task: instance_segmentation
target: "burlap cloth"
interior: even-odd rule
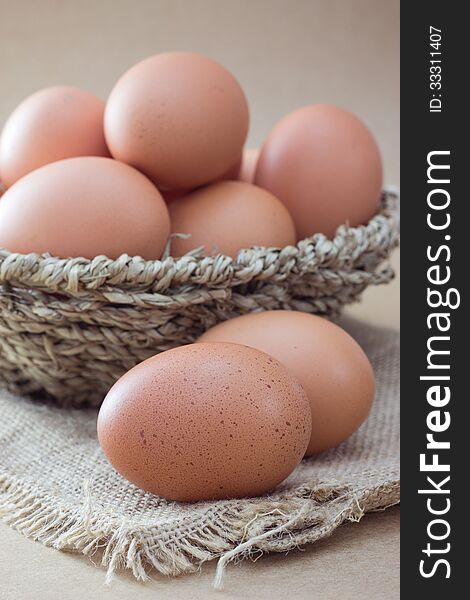
[[[108,579],[120,568],[131,569],[136,578],[145,580],[153,569],[171,575],[194,571],[205,561],[219,558],[215,586],[220,588],[225,565],[231,560],[265,552],[283,552],[327,536],[344,521],[360,519],[365,512],[386,508],[399,502],[399,333],[350,320],[341,323],[360,343],[370,358],[376,373],[378,394],[371,414],[359,431],[339,447],[316,457],[304,459],[292,475],[267,496],[255,498],[186,504],[169,502],[138,489],[115,473],[106,460],[97,442],[95,427],[96,409],[70,410],[37,403],[0,390],[0,514],[5,521],[25,535],[54,548],[98,556],[108,571]]]

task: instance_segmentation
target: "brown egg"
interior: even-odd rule
[[[293,217],[299,240],[320,232],[331,238],[339,225],[347,223],[351,226],[363,225],[377,212],[382,183],[382,167],[380,154],[375,140],[362,122],[348,111],[329,105],[313,105],[301,108],[288,115],[275,126],[262,147],[255,174],[255,183],[273,193],[286,205]]]
[[[67,86],[58,86],[44,89],[35,93],[22,102],[9,117],[2,131],[0,139],[0,178],[7,187],[28,173],[44,165],[63,159],[81,156],[110,156],[104,138],[103,126],[104,102],[87,91]]]
[[[267,191],[243,182],[225,181],[215,183],[195,191],[187,196],[174,201],[169,205],[172,233],[186,233],[192,235],[187,239],[173,239],[171,248],[173,256],[180,256],[197,247],[204,246],[207,254],[221,253],[235,258],[241,249],[257,246],[281,247],[295,243],[295,229],[288,211],[280,201]]]
[[[71,257],[84,257],[90,259],[98,255],[105,255],[114,259],[122,254],[137,255],[149,259],[160,259],[170,230],[168,211],[160,193],[146,177],[132,167],[108,158],[80,157],[52,163],[26,175],[5,192],[0,202],[0,246],[12,252],[25,253],[47,253],[64,258]]]
[[[243,154],[241,165],[238,174],[237,179],[244,182],[249,183],[254,183],[255,172],[260,151],[259,149],[255,149],[246,149]]]
[[[143,489],[172,500],[192,501],[260,495],[270,490],[290,474],[302,458],[310,436],[311,418],[308,401],[301,386],[291,373],[271,357],[257,350],[235,344],[192,344],[164,352],[141,363],[128,372],[113,386],[102,404],[97,425],[99,442],[110,462],[121,475]]]
[[[268,353],[290,369],[303,386],[309,399],[312,413],[312,432],[307,451],[307,456],[336,446],[355,431],[367,417],[375,394],[374,374],[371,366],[363,351],[351,336],[338,326],[320,317],[296,311],[267,311],[259,313],[252,313],[223,322],[210,329],[199,338],[199,342],[231,342],[251,346]]]
[[[111,92],[105,111],[105,133],[108,144],[114,157],[136,167],[148,176],[160,187],[181,189],[199,186],[221,177],[239,160],[248,130],[248,106],[243,92],[235,78],[223,67],[211,59],[197,54],[180,52],[155,55],[137,64],[121,77]]]

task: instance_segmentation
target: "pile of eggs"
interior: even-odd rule
[[[172,500],[192,501],[250,496],[268,492],[289,475],[303,458],[335,447],[355,432],[368,415],[375,395],[374,373],[368,359],[356,341],[339,326],[318,316],[296,311],[278,310],[246,314],[220,323],[205,332],[196,342],[163,352],[140,363],[118,380],[107,394],[98,416],[98,439],[111,464],[126,478],[139,487]]]
[[[170,252],[176,258],[202,245],[206,254],[222,253],[236,258],[239,250],[253,246],[284,247],[319,232],[331,238],[340,224],[355,226],[366,223],[377,211],[382,183],[381,159],[376,143],[367,128],[351,113],[330,105],[305,106],[284,117],[271,131],[260,151],[243,149],[249,127],[249,113],[246,98],[238,82],[223,66],[206,57],[191,53],[162,53],[136,64],[117,81],[106,103],[85,91],[70,87],[53,87],[37,92],[21,103],[7,120],[0,136],[0,182],[6,190],[0,202],[0,248],[22,253],[46,253],[63,258],[132,255],[151,260],[161,258],[170,233],[188,234],[174,237]]]
[[[330,105],[308,105],[288,115],[274,127],[260,150],[244,149],[249,123],[248,104],[239,83],[225,68],[208,58],[190,53],[165,53],[148,58],[133,67],[115,84],[106,104],[89,93],[72,87],[54,87],[37,92],[17,107],[5,124],[0,137],[0,180],[6,190],[0,200],[0,248],[22,253],[46,253],[63,258],[130,255],[152,260],[161,257],[171,233],[190,235],[172,236],[171,254],[176,257],[202,246],[207,254],[220,253],[235,257],[240,250],[251,246],[284,247],[319,232],[330,238],[341,224],[365,224],[378,210],[383,170],[377,145],[366,127],[351,113]],[[375,393],[373,369],[359,345],[341,327],[314,315],[290,311],[267,311],[240,316],[210,328],[196,342],[164,352],[137,365],[117,381],[104,400],[98,416],[98,438],[104,453],[118,472],[140,488],[172,500],[193,501],[258,495],[271,490],[294,470],[302,458],[337,446],[355,432],[368,415]]]

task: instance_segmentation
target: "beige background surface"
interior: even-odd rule
[[[0,0],[0,124],[22,98],[41,87],[61,83],[82,86],[105,98],[116,78],[136,61],[163,50],[190,50],[205,53],[222,62],[236,75],[247,93],[251,109],[250,147],[260,144],[274,123],[287,112],[311,102],[330,102],[349,108],[366,122],[379,142],[383,154],[386,183],[399,183],[399,0],[182,0],[23,0]],[[199,575],[172,580],[161,578],[144,587],[124,575],[108,589],[103,587],[103,573],[84,558],[60,553],[27,540],[0,523],[0,596],[1,600],[59,598],[63,600],[141,598],[183,599],[216,598],[312,598],[318,600],[390,600],[398,598],[399,568],[398,508],[365,517],[360,523],[343,526],[331,539],[289,555],[263,557],[255,564],[248,562],[229,567],[225,593],[211,592],[210,585],[215,565],[206,565]],[[399,327],[398,278],[389,286],[367,290],[363,302],[348,310],[377,323]],[[398,269],[398,252],[392,260]]]

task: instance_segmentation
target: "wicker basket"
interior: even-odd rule
[[[0,250],[0,384],[20,393],[46,394],[65,406],[99,405],[110,387],[124,372],[155,353],[193,341],[205,330],[219,321],[252,311],[272,309],[295,309],[333,317],[343,305],[357,300],[367,285],[386,283],[394,276],[390,266],[383,264],[398,241],[398,196],[389,190],[383,194],[379,213],[366,225],[354,228],[340,227],[332,242],[320,233],[284,249],[254,248],[241,251],[236,260],[223,256],[205,257],[198,250],[178,259],[168,256],[160,261],[146,261],[139,257],[120,256],[116,261],[100,256],[90,260],[80,258],[62,259],[36,254],[22,255]]]

